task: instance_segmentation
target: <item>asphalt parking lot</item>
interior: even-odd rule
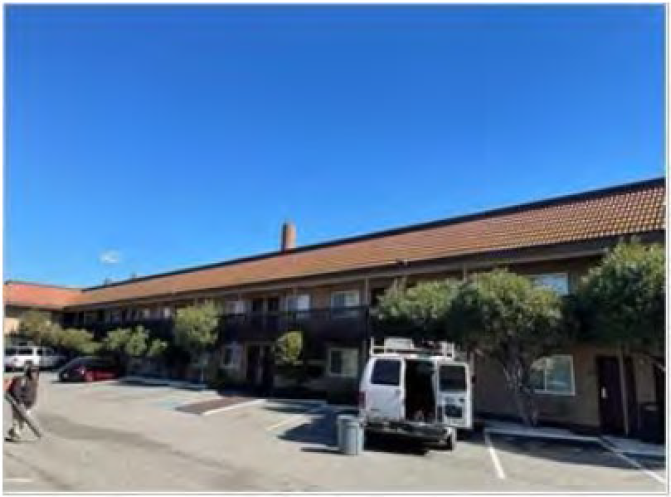
[[[53,375],[44,375],[36,416],[47,434],[43,440],[4,445],[4,487],[6,492],[57,491],[181,492],[208,491],[397,491],[480,492],[509,491],[666,492],[665,462],[625,458],[595,444],[571,445],[478,434],[459,442],[455,451],[427,450],[420,446],[389,439],[370,439],[362,456],[348,457],[336,452],[336,416],[347,411],[347,407],[293,400],[246,398],[242,396],[223,397],[213,392],[200,392],[161,386],[142,386],[110,382],[94,384],[53,384]],[[5,406],[5,431],[11,418]]]

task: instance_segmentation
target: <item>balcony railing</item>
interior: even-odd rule
[[[252,313],[221,316],[219,331],[219,341],[273,341],[282,333],[288,331],[302,331],[307,340],[314,340],[337,342],[348,342],[365,339],[369,331],[369,310],[367,306],[344,308],[327,308],[288,312]],[[151,331],[153,336],[167,338],[172,334],[173,318],[156,318],[93,323],[81,326],[93,331],[98,339],[114,329],[141,326]]]
[[[368,324],[369,312],[366,306],[334,309],[330,308],[301,311],[230,315],[223,317],[221,333],[225,335],[225,340],[251,341],[255,340],[262,341],[273,340],[286,331],[302,331],[306,337],[334,341],[350,341],[354,339],[365,338],[369,328]]]

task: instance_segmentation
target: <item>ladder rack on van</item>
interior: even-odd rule
[[[407,354],[424,355],[444,357],[448,359],[454,359],[456,355],[454,344],[446,342],[439,342],[437,347],[432,348],[426,347],[417,347],[411,340],[401,339],[385,339],[383,345],[376,345],[372,338],[369,352],[371,356],[382,354],[396,353],[401,354]]]

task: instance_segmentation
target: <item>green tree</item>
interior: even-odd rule
[[[18,330],[19,334],[33,341],[39,345],[53,345],[56,339],[55,335],[60,331],[60,326],[52,322],[49,313],[32,309],[26,312],[21,318]]]
[[[158,339],[153,339],[147,349],[146,355],[150,358],[155,358],[159,357],[164,354],[168,346],[168,342]]]
[[[445,328],[445,321],[452,302],[458,292],[459,284],[456,280],[447,279],[442,281],[421,282],[412,287],[408,288],[401,284],[395,284],[380,298],[375,310],[375,317],[384,326],[401,330],[408,330],[419,334],[424,338],[437,338]]]
[[[178,310],[174,322],[174,332],[176,344],[188,352],[191,362],[197,361],[201,362],[200,366],[201,372],[200,374],[201,384],[204,380],[205,363],[202,363],[203,353],[216,342],[217,334],[217,328],[219,324],[219,310],[212,302],[207,302],[202,304],[194,305]]]
[[[68,328],[60,331],[57,335],[57,339],[53,345],[54,345],[66,351],[73,352],[78,354],[89,355],[95,354],[99,351],[101,344],[95,342],[92,333],[88,332],[87,330],[74,328]]]
[[[620,243],[606,255],[601,264],[591,269],[581,282],[576,292],[577,307],[581,318],[582,337],[602,344],[622,347],[646,355],[659,367],[664,369],[664,364],[656,358],[663,355],[665,335],[665,256],[663,247],[657,244],[645,245],[636,240]]]
[[[288,331],[277,338],[274,348],[274,361],[277,368],[282,374],[296,382],[297,387],[304,381],[306,372],[303,357],[303,335],[301,331]]]
[[[531,384],[531,372],[534,361],[551,352],[568,341],[569,335],[562,322],[562,298],[552,290],[536,287],[526,278],[503,270],[496,270],[491,272],[474,275],[463,283],[452,304],[447,321],[448,335],[458,344],[477,355],[492,358],[501,366],[508,386],[512,393],[516,408],[523,422],[528,425],[536,425],[537,413],[533,388]]]
[[[142,357],[148,349],[148,332],[143,326],[137,326],[133,329],[127,328],[120,328],[109,332],[103,341],[102,348],[105,352],[111,353],[121,365],[125,368],[128,364],[129,359],[135,357]]]

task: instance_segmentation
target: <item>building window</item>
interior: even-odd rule
[[[534,285],[555,290],[558,294],[563,296],[569,294],[569,283],[568,274],[564,273],[556,273],[552,274],[546,274],[534,275],[528,276]]]
[[[121,320],[121,310],[117,309],[113,309],[115,310],[110,311],[111,317],[111,321],[114,323],[120,322]]]
[[[169,319],[171,316],[172,318],[172,308],[168,306],[166,306],[162,308],[162,317],[165,319]]]
[[[225,304],[225,314],[245,314],[245,304],[244,300],[235,300],[233,301],[227,301]]]
[[[299,294],[297,295],[291,295],[287,296],[285,300],[286,304],[286,309],[288,312],[295,313],[295,317],[298,319],[307,318],[309,314],[310,304],[310,294]]]
[[[332,293],[331,298],[332,316],[336,318],[349,317],[356,317],[357,313],[357,309],[352,309],[359,306],[359,299],[360,295],[358,290],[351,290],[349,291],[340,291]]]
[[[151,308],[143,308],[142,311],[142,319],[151,319]]]
[[[224,347],[222,356],[221,367],[225,369],[239,369],[240,362],[242,349],[240,345],[236,344],[231,344]]]
[[[553,356],[544,357],[534,362],[532,366],[531,383],[535,393],[559,395],[575,395],[574,373],[572,356],[568,355],[551,355]]]
[[[358,373],[358,358],[359,350],[352,348],[330,348],[328,354],[328,372],[329,376],[349,378],[356,378]]]

